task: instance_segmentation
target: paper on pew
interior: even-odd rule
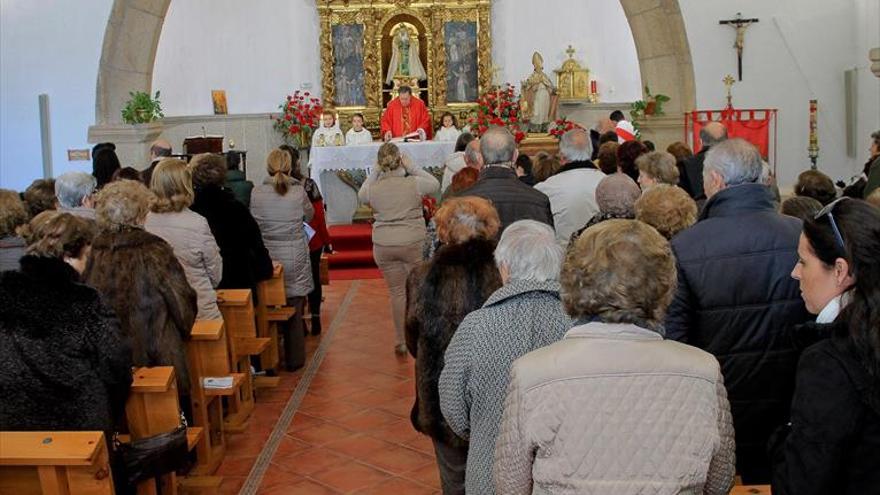
[[[207,377],[203,378],[203,387],[209,389],[221,389],[230,388],[233,386],[234,380],[232,376],[226,377]]]

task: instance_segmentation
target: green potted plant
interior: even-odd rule
[[[645,99],[634,101],[631,105],[630,115],[634,121],[647,116],[655,116],[664,115],[663,106],[664,103],[670,101],[670,97],[666,95],[660,94],[653,95],[648,86],[645,86]]]
[[[122,110],[122,118],[124,123],[129,124],[141,124],[153,122],[164,117],[159,99],[160,95],[158,90],[152,98],[149,93],[138,91],[128,93],[131,97]]]

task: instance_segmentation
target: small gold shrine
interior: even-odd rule
[[[591,90],[589,74],[589,70],[583,67],[573,58],[575,51],[570,44],[566,51],[569,58],[562,64],[561,68],[554,71],[557,76],[557,91],[560,102],[573,101],[585,101],[596,102],[599,96]]]

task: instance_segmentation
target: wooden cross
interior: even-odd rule
[[[719,21],[719,24],[734,27],[736,31],[736,39],[733,47],[737,50],[738,70],[738,80],[742,82],[742,58],[744,47],[744,40],[745,30],[753,23],[760,22],[757,18],[746,19],[742,18],[742,13],[738,13],[734,19],[723,20]]]

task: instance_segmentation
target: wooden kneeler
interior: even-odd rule
[[[22,495],[68,495],[73,494],[110,495],[115,494],[110,470],[108,448],[102,431],[46,431],[12,432],[0,432],[0,493]]]
[[[245,374],[241,387],[229,399],[229,404],[225,422],[225,430],[231,432],[240,432],[244,430],[247,420],[254,408],[254,395],[253,376],[251,372],[250,357],[262,354],[270,344],[270,339],[266,337],[258,337],[255,321],[255,314],[250,289],[226,289],[217,291],[218,302],[225,324],[229,351],[230,367],[232,371]]]
[[[197,463],[192,473],[201,475],[214,473],[224,458],[226,448],[222,396],[230,397],[237,393],[245,379],[246,375],[242,373],[231,373],[228,347],[223,320],[199,320],[194,324],[187,347],[187,353],[191,384],[191,395],[194,425],[204,428],[205,433],[197,445]],[[225,389],[204,389],[203,382],[204,377],[226,377],[233,376],[233,387]]]
[[[290,320],[295,314],[295,309],[286,306],[286,295],[284,281],[283,265],[276,263],[273,268],[273,275],[271,279],[259,282],[257,286],[257,304],[255,308],[258,336],[270,338],[268,347],[261,355],[261,365],[265,371],[278,368],[280,356],[279,347],[279,324]],[[260,388],[267,388],[277,386],[279,377],[264,376],[255,378],[255,387]]]

